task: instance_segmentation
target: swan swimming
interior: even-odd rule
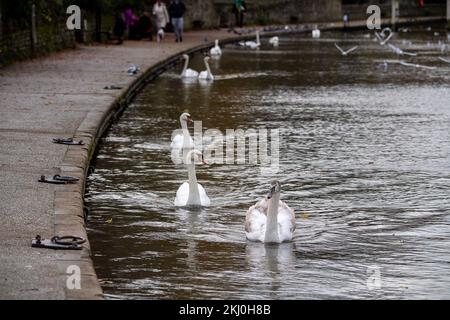
[[[211,71],[211,69],[209,63],[210,57],[206,56],[204,59],[204,62],[207,70],[206,71],[202,71],[199,75],[198,79],[203,80],[214,80],[214,77]]]
[[[317,27],[313,30],[312,31],[312,37],[317,39],[318,38],[322,37],[321,36],[321,32]]]
[[[183,134],[178,134],[174,137],[173,137],[171,145],[171,149],[176,149],[176,151],[179,151],[184,148],[193,148],[194,146],[194,142],[190,135],[188,127],[188,123],[193,123],[193,121],[190,114],[188,113],[183,113],[180,117],[180,122]]]
[[[189,62],[190,57],[186,54],[184,54],[183,57],[185,61],[184,67],[182,72],[180,76],[182,78],[197,78],[199,74],[198,72],[192,69],[188,68]]]
[[[250,48],[252,49],[256,49],[260,47],[261,45],[260,39],[260,35],[259,31],[256,31],[256,42],[254,41],[246,41],[244,44],[245,46]]]
[[[247,240],[268,243],[279,243],[292,240],[294,231],[296,227],[295,212],[284,203],[284,202],[280,200],[281,186],[278,181],[273,181],[271,184],[268,196],[260,201],[255,205],[249,208],[246,215],[245,228]]]
[[[174,201],[174,205],[179,207],[190,206],[210,206],[211,202],[207,195],[205,190],[202,185],[197,182],[197,178],[195,168],[195,162],[200,161],[204,164],[208,163],[204,160],[202,152],[196,150],[192,150],[187,153],[186,159],[186,164],[188,171],[188,182],[183,183],[179,188],[176,194],[176,197]]]
[[[339,46],[335,43],[336,48],[340,51],[343,56],[347,56],[348,54],[352,52],[358,48],[358,46],[356,46],[352,48],[345,51],[346,50],[344,50]]]
[[[219,40],[215,40],[215,45],[210,51],[210,55],[215,56],[220,56],[222,55],[222,51],[219,45]]]
[[[275,47],[278,47],[279,45],[279,37],[277,36],[275,36],[269,39],[269,43]]]

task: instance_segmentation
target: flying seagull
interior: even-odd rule
[[[380,34],[377,32],[375,32],[375,36],[378,38],[380,45],[384,45],[383,46],[389,42],[389,40],[393,37],[394,33],[391,32],[389,35],[390,36],[385,37],[381,36],[384,34]]]
[[[427,66],[418,64],[406,63],[408,62],[401,61],[400,64],[404,66],[406,66],[420,68],[432,70],[438,69],[435,67]]]
[[[335,43],[336,48],[340,51],[343,56],[347,56],[348,54],[352,52],[358,48],[358,46],[356,46],[352,48],[345,51],[346,50],[344,50]]]
[[[398,47],[395,46],[391,44],[388,44],[388,45],[392,50],[395,53],[399,55],[400,55],[417,56],[417,53],[412,53],[403,51],[403,50]]]

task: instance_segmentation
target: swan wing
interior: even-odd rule
[[[184,136],[181,134],[177,134],[173,139],[171,143],[171,149],[182,149],[183,147],[184,140]],[[194,147],[194,143],[192,137],[189,137],[189,146],[186,147],[192,148]]]
[[[194,70],[189,68],[189,69],[186,70],[183,76],[183,77],[188,78],[198,77],[199,73],[198,72]]]
[[[210,206],[211,202],[209,197],[207,195],[206,191],[202,185],[200,184],[198,184],[199,193],[200,195],[201,205],[204,206]]]
[[[278,217],[279,233],[281,242],[285,241],[289,241],[293,239],[293,234],[296,228],[296,220],[294,211],[285,203],[282,201],[279,202]]]
[[[245,228],[246,234],[247,239],[254,241],[262,241],[264,240],[267,218],[267,200],[265,205],[264,200],[251,207],[250,207],[246,214]]]
[[[182,184],[177,191],[175,200],[174,201],[174,205],[177,206],[186,206],[189,196],[189,184],[186,182]]]

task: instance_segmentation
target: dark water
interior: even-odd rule
[[[281,46],[276,50],[265,44],[258,52],[227,47],[221,60],[212,62],[212,69],[218,79],[212,83],[186,83],[181,81],[174,70],[148,86],[111,129],[101,146],[95,172],[91,175],[86,198],[92,211],[89,221],[89,233],[96,269],[108,298],[120,298],[325,299],[359,298],[382,299],[450,298],[450,128],[450,64],[439,61],[438,40],[447,41],[447,35],[434,37],[433,32],[399,33],[392,42],[406,50],[420,53],[419,57],[399,57],[359,33],[346,34],[324,33],[322,39],[314,41],[305,35],[281,39]],[[272,177],[262,176],[258,166],[214,165],[198,167],[198,178],[212,199],[212,206],[198,211],[175,208],[173,202],[177,188],[187,177],[185,169],[171,163],[169,146],[172,131],[179,128],[179,115],[187,109],[196,120],[202,120],[204,129],[281,129],[280,172]],[[272,178],[278,178],[283,184],[282,198],[297,212],[297,229],[292,243],[270,246],[246,242],[244,230],[245,211],[264,195]],[[341,57],[334,46],[334,41],[347,48],[359,43],[359,49],[347,57]],[[434,70],[399,65],[399,59],[438,68]],[[197,70],[203,70],[202,57],[198,56],[190,64]],[[392,60],[387,71],[380,65],[385,59]]]

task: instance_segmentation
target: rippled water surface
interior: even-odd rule
[[[101,144],[94,172],[90,177],[86,198],[91,209],[89,232],[96,269],[107,297],[118,298],[324,299],[360,298],[367,299],[450,298],[450,140],[450,65],[439,60],[438,40],[447,41],[447,36],[437,37],[431,32],[400,33],[393,42],[407,51],[420,52],[418,57],[399,57],[360,33],[342,34],[325,32],[321,40],[314,41],[307,35],[281,38],[281,46],[276,50],[265,44],[259,51],[243,50],[233,46],[225,48],[223,59],[210,63],[217,80],[211,83],[185,83],[177,77],[178,70],[171,70],[146,88],[112,128]],[[199,179],[212,200],[212,206],[197,211],[175,208],[173,202],[177,188],[187,179],[186,169],[172,164],[169,149],[172,131],[179,128],[179,115],[187,109],[195,120],[202,120],[204,129],[281,129],[280,172],[272,177],[262,176],[259,166],[213,165],[197,167]],[[269,180],[276,178],[282,182],[282,199],[296,211],[297,229],[292,243],[267,245],[246,242],[244,228],[245,211],[267,193]],[[334,41],[346,48],[358,44],[358,50],[343,58],[334,46]],[[416,64],[438,67],[434,70],[400,65],[400,59]],[[190,63],[194,69],[203,70],[202,58],[199,54]],[[381,65],[385,59],[390,62],[387,70]],[[374,278],[379,271],[381,283]]]

